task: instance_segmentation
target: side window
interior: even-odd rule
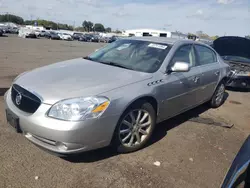
[[[216,56],[214,52],[210,49],[204,46],[199,45],[195,45],[195,48],[197,52],[198,58],[199,56],[199,61],[200,65],[203,65],[213,63],[217,61],[216,58]]]
[[[181,61],[179,62],[185,62],[189,63],[191,67],[195,66],[196,65],[195,56],[194,50],[191,44],[190,45],[186,45],[182,46],[178,49],[177,50],[174,55],[171,62],[172,66],[175,62]]]

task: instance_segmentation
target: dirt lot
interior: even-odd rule
[[[46,39],[24,39],[11,36],[0,38],[0,158],[0,187],[14,187],[18,188],[45,187],[70,188],[105,187],[185,187],[189,188],[208,187],[218,187],[237,152],[250,131],[250,92],[227,91],[228,98],[222,107],[214,110],[208,109],[204,106],[195,109],[158,125],[149,146],[138,152],[119,156],[107,148],[85,153],[77,157],[67,159],[62,159],[44,152],[29,142],[21,135],[15,133],[10,126],[6,123],[3,104],[3,93],[10,85],[13,78],[21,72],[56,62],[86,55],[101,46],[102,44],[44,40]],[[222,127],[224,123],[234,125],[231,129]],[[161,162],[160,167],[153,164],[157,161]],[[198,116],[200,118],[192,118]]]

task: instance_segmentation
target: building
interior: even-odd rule
[[[139,37],[148,36],[163,37],[176,38],[180,38],[187,39],[187,35],[183,34],[179,32],[173,32],[162,30],[146,29],[136,29],[134,30],[127,30],[122,33],[123,36],[134,36]]]

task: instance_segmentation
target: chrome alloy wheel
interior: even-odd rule
[[[142,109],[135,109],[137,110],[130,111],[125,117],[122,121],[119,128],[119,138],[121,143],[126,147],[133,147],[141,144],[148,136],[152,128],[152,119],[150,115],[146,110]]]
[[[224,84],[221,84],[216,93],[216,97],[215,100],[216,104],[220,104],[222,102],[224,95],[225,91],[225,87]]]

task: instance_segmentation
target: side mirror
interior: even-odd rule
[[[175,64],[171,67],[170,71],[173,72],[188,72],[190,69],[189,63],[185,62],[175,62]]]

